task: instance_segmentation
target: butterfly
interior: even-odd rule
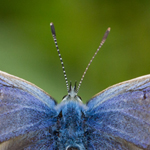
[[[84,105],[81,99],[77,94],[85,74],[89,66],[96,54],[94,55],[85,71],[77,89],[76,82],[74,86],[68,84],[67,78],[60,52],[58,48],[55,31],[53,23],[50,23],[51,27],[52,33],[60,59],[62,66],[66,82],[68,94],[64,96],[62,102],[59,104],[48,94],[38,87],[29,82],[4,72],[0,71],[0,150],[130,150],[143,150],[141,149],[150,150],[150,74],[117,84],[106,89],[96,95]],[[105,41],[110,29],[108,28],[96,53],[97,53]]]

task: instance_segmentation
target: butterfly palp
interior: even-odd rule
[[[68,95],[64,96],[62,101],[71,101],[69,100],[75,101],[82,102],[82,101],[81,97],[77,95],[76,83],[77,83],[76,81],[74,86],[73,87],[71,82],[70,82],[69,90],[68,91]]]

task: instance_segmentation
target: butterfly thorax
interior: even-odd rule
[[[55,144],[56,149],[69,150],[70,146],[72,148],[75,148],[83,150],[85,149],[86,142],[87,140],[85,136],[84,136],[86,127],[85,129],[84,116],[84,111],[85,109],[83,104],[76,101],[68,101],[61,103],[59,106],[59,113],[57,117],[57,125],[53,130],[53,132],[55,135],[54,141],[56,141]]]

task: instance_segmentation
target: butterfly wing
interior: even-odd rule
[[[45,137],[49,136],[48,128],[54,124],[55,123],[54,118],[56,115],[56,111],[54,108],[56,104],[52,97],[51,97],[45,92],[41,89],[30,83],[24,80],[14,76],[8,74],[4,72],[0,71],[0,144],[0,149],[2,149],[1,146],[8,147],[8,141],[10,145],[10,143],[15,141],[19,141],[18,138],[24,142],[29,143],[32,141],[37,141],[42,138],[44,142]],[[39,135],[37,136],[33,137],[35,136],[33,135]],[[21,141],[20,144],[21,146]]]
[[[130,80],[113,86],[99,93],[88,102],[87,105],[89,108],[86,113],[87,117],[87,123],[90,127],[91,132],[90,136],[91,142],[90,140],[91,145],[97,149],[115,149],[113,148],[120,149],[150,149],[150,75],[146,75],[141,77]]]
[[[52,139],[48,128],[45,128],[47,129],[35,131],[27,133],[23,135],[10,139],[8,141],[4,141],[1,145],[0,143],[0,150],[54,150],[54,144],[53,139]]]

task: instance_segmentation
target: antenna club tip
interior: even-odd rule
[[[55,36],[56,36],[54,25],[51,21],[50,25],[52,34]]]
[[[107,30],[110,31],[111,29],[109,26]]]
[[[51,21],[50,26],[53,26],[53,23]]]

